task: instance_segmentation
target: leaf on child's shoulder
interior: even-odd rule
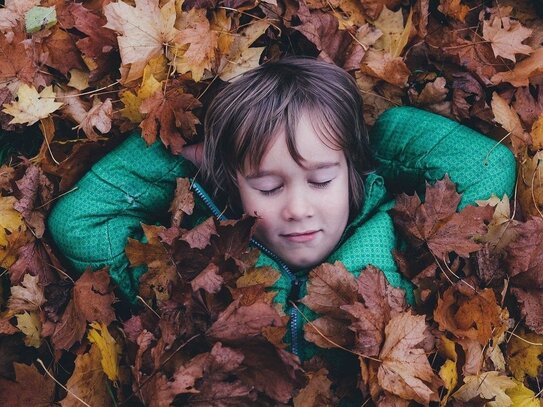
[[[460,256],[467,258],[469,254],[480,249],[481,245],[473,240],[474,236],[482,235],[486,230],[485,223],[490,221],[494,210],[490,207],[481,207],[467,206],[457,214],[456,209],[460,201],[460,196],[456,191],[455,185],[446,175],[444,179],[426,187],[425,202],[421,203],[420,198],[416,195],[410,196],[403,194],[398,196],[395,207],[390,211],[395,224],[416,248],[426,243],[429,250],[441,261],[449,253],[454,252]]]
[[[185,214],[190,216],[193,212],[195,202],[193,194],[190,190],[190,180],[186,178],[178,178],[174,195],[174,198],[171,203],[169,211],[172,215],[171,222],[172,226],[180,226]]]

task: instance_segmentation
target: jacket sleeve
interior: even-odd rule
[[[195,167],[189,161],[169,153],[158,141],[149,147],[137,132],[129,136],[123,143],[93,166],[91,170],[76,184],[77,189],[61,198],[52,210],[48,219],[48,229],[55,243],[64,256],[78,272],[82,272],[87,268],[97,269],[107,266],[113,279],[118,285],[122,294],[132,300],[136,297],[139,278],[146,268],[131,269],[124,250],[128,237],[142,239],[142,231],[140,223],[153,224],[165,215],[172,199],[176,184],[176,178],[189,176],[195,173]]]
[[[516,163],[513,155],[508,148],[463,125],[441,116],[411,107],[399,107],[388,110],[379,117],[370,135],[370,140],[380,172],[391,191],[417,191],[424,192],[424,181],[433,182],[442,178],[446,173],[456,183],[458,192],[462,194],[459,210],[477,200],[489,198],[492,193],[501,198],[505,193],[511,198],[516,178]]]

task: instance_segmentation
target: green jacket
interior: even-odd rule
[[[377,172],[367,176],[365,183],[365,198],[360,212],[348,226],[338,247],[326,261],[330,262],[341,261],[349,271],[356,275],[370,263],[383,271],[391,285],[405,289],[408,301],[413,303],[413,291],[411,285],[397,270],[391,252],[399,243],[388,210],[395,204],[387,190],[422,190],[426,181],[432,182],[441,179],[447,172],[462,195],[460,209],[478,199],[486,199],[493,193],[501,197],[504,193],[511,196],[515,180],[515,159],[508,149],[470,129],[448,119],[415,108],[401,107],[388,110],[381,116],[372,130],[370,140],[378,167]],[[158,142],[148,147],[138,135],[134,134],[100,161],[79,181],[77,190],[60,199],[48,218],[49,230],[58,248],[77,271],[81,272],[88,267],[95,269],[109,265],[111,275],[123,294],[132,300],[136,296],[139,279],[145,268],[130,269],[124,250],[128,237],[142,239],[140,223],[153,224],[168,210],[177,178],[191,176],[195,170],[193,165],[180,157],[172,155]],[[271,256],[261,254],[257,266],[269,265],[281,271],[282,275],[273,288],[278,292],[275,299],[291,317],[291,328],[286,338],[292,345],[292,350],[304,359],[310,357],[316,350],[314,346],[302,342],[303,320],[288,303],[295,278],[299,299],[306,294],[305,276],[289,273]],[[317,316],[301,304],[302,311],[312,319]]]

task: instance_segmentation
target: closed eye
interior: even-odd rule
[[[269,196],[273,195],[278,192],[279,192],[282,187],[283,186],[278,186],[278,187],[268,190],[258,190],[265,196]]]
[[[316,188],[325,188],[330,184],[332,180],[327,180],[329,181],[319,182],[310,182],[311,185]]]

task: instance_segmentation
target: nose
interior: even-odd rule
[[[291,221],[300,220],[308,217],[312,217],[314,213],[314,204],[312,201],[312,199],[306,191],[300,190],[291,190],[286,196],[286,200],[283,207],[283,215],[284,219]]]

